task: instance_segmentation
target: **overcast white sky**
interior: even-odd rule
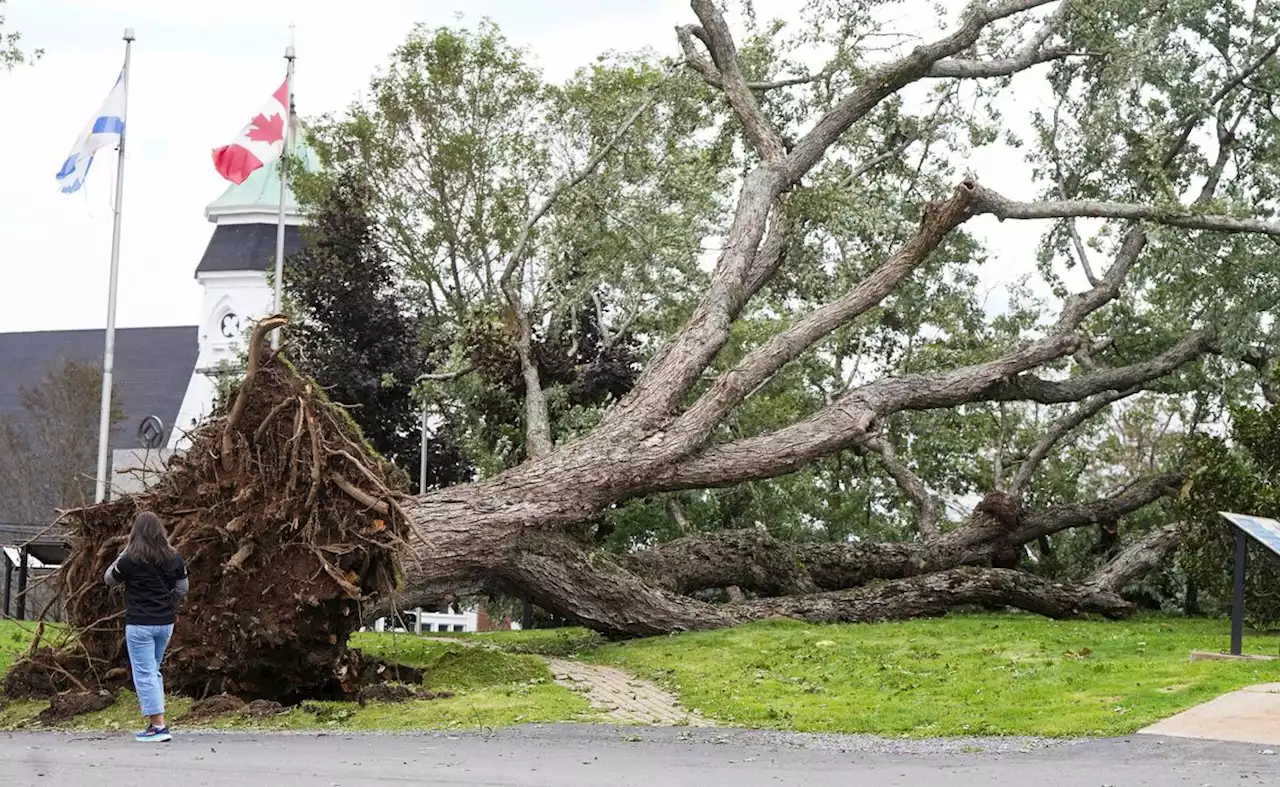
[[[102,150],[84,189],[73,195],[60,194],[53,178],[76,136],[105,97],[122,66],[124,27],[136,29],[131,81],[118,323],[122,326],[193,324],[199,317],[199,289],[192,276],[212,230],[202,210],[228,186],[213,170],[209,151],[229,141],[281,81],[290,22],[297,26],[296,96],[303,115],[340,109],[357,94],[415,23],[452,24],[465,7],[468,22],[490,16],[515,43],[528,47],[549,78],[563,78],[604,51],[649,48],[675,53],[673,27],[694,19],[686,0],[282,0],[221,0],[213,4],[160,0],[10,0],[4,6],[9,28],[23,32],[25,46],[45,49],[42,61],[0,76],[0,162],[0,332],[104,326],[115,156]],[[992,282],[1030,269],[1036,228],[1027,225],[999,228],[999,264],[983,277]],[[1026,196],[1029,184],[1016,165],[1018,155],[993,151],[972,163],[987,183],[1013,196]],[[803,5],[801,0],[758,1],[763,17]]]

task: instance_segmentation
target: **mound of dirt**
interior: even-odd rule
[[[361,685],[369,686],[375,684],[392,682],[418,685],[422,683],[426,673],[422,670],[391,662],[375,659],[366,660],[360,652],[353,651],[354,655],[360,659],[359,678]]]
[[[104,691],[87,691],[69,692],[55,695],[51,698],[50,706],[39,713],[37,719],[44,724],[52,724],[85,714],[104,710],[114,703],[116,696],[113,692]]]
[[[381,683],[366,687],[360,691],[358,698],[359,703],[363,705],[371,701],[398,703],[417,698],[417,690],[413,687],[405,684],[393,683]]]
[[[253,718],[263,718],[282,714],[288,712],[289,709],[278,702],[271,700],[261,699],[257,699],[245,706],[243,711],[246,716]]]
[[[238,697],[224,693],[196,701],[187,713],[180,720],[185,723],[205,721],[243,710],[247,707],[246,702]]]
[[[399,502],[406,480],[402,473],[370,451],[349,415],[266,346],[266,335],[284,319],[263,320],[254,332],[246,375],[229,402],[195,430],[187,453],[170,460],[167,471],[150,490],[67,513],[63,520],[71,529],[71,554],[60,572],[62,600],[78,646],[76,657],[48,651],[16,666],[8,682],[19,692],[47,694],[81,687],[97,688],[108,671],[127,666],[123,634],[123,599],[103,584],[102,575],[121,550],[137,512],[152,510],[167,522],[172,541],[187,562],[191,590],[180,612],[164,668],[167,690],[199,698],[227,692],[247,699],[268,698],[290,703],[328,691],[351,661],[346,640],[361,625],[361,603],[395,589],[398,554],[409,529]]]

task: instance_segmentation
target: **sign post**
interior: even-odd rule
[[[1268,518],[1225,512],[1219,512],[1221,516],[1234,526],[1236,532],[1232,615],[1231,654],[1235,656],[1242,655],[1245,596],[1245,581],[1247,561],[1247,536],[1280,557],[1280,521]]]

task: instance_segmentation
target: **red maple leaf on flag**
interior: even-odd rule
[[[281,115],[273,114],[269,119],[261,113],[251,120],[249,129],[246,135],[249,140],[262,142],[270,144],[284,140],[284,121]]]

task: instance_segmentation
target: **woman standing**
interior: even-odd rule
[[[164,742],[172,740],[164,716],[164,692],[160,666],[173,631],[177,605],[190,589],[184,562],[169,541],[164,524],[156,514],[145,510],[136,517],[125,549],[107,570],[104,579],[108,586],[125,585],[125,630],[134,683],[142,715],[149,718],[149,727],[134,737],[138,742]]]

